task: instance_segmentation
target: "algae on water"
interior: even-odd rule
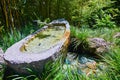
[[[55,26],[50,28],[49,28],[44,31],[41,32],[35,36],[35,38],[28,43],[27,43],[23,52],[32,53],[39,53],[48,49],[55,45],[63,36],[65,29],[65,27],[63,26]]]

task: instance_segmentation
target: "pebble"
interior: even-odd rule
[[[67,55],[66,60],[65,58],[65,63],[68,64],[70,64],[75,61],[75,60],[77,56],[77,54],[76,53],[72,53],[68,52]]]
[[[100,70],[104,70],[107,66],[105,63],[101,62],[99,62],[98,67]]]
[[[69,59],[65,59],[65,63],[67,64],[71,64],[71,61]]]
[[[74,53],[69,53],[68,52],[67,57],[65,61],[65,65],[64,63],[63,68],[65,70],[71,69],[69,70],[72,70],[72,72],[76,72],[77,70],[78,74],[80,74],[84,75],[89,76],[93,74],[96,74],[94,75],[101,73],[101,71],[104,67],[105,70],[104,65],[104,64],[100,62],[98,63],[96,63],[96,61],[94,59],[88,58],[84,56],[81,57],[79,56],[78,55],[76,59],[76,54]]]
[[[81,57],[80,59],[79,57],[79,62],[82,64],[84,64],[89,61],[88,60],[86,57]]]
[[[91,69],[96,69],[96,62],[94,61],[95,62],[90,63],[92,62],[88,62],[87,61],[86,66]]]

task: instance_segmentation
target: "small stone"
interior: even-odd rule
[[[67,65],[65,63],[63,66],[64,71],[65,70],[67,69]]]
[[[65,63],[67,64],[71,64],[71,61],[67,59],[65,59]]]
[[[83,73],[79,68],[78,72],[79,74],[83,74]]]
[[[37,45],[40,46],[42,44],[40,43]]]
[[[88,61],[86,57],[81,57],[80,59],[79,57],[79,62],[82,64],[84,64]]]
[[[94,60],[88,59],[88,62],[96,62]]]
[[[93,62],[87,62],[86,64],[88,68],[92,69],[96,69],[96,62],[95,61]]]
[[[87,76],[90,74],[91,69],[87,68],[86,68],[82,70],[84,74],[85,73]]]
[[[98,62],[98,67],[100,70],[104,70],[107,66],[105,63],[101,62],[99,64]]]
[[[87,75],[85,76],[88,76],[92,74],[92,75],[96,73],[96,70],[93,70],[89,68],[86,68],[81,71]]]
[[[77,54],[75,53],[68,52],[67,54],[66,61],[64,61],[68,64],[69,64],[74,61],[77,57]]]
[[[78,67],[79,69],[83,69],[88,67],[84,64],[80,64],[79,62]]]
[[[71,59],[69,58],[76,59],[77,57],[77,53],[73,53],[69,52],[67,54],[67,58],[68,58]]]

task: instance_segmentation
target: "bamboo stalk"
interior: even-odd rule
[[[4,14],[3,15],[5,16],[5,20],[6,26],[6,31],[9,31],[9,27],[8,18],[8,14],[6,6],[6,0],[1,0],[1,3],[3,7],[2,10],[3,8]]]
[[[10,24],[14,33],[14,20],[12,12],[10,5],[10,1],[8,0],[7,0],[8,2],[8,6],[10,18],[9,17],[9,21],[10,19],[9,26]],[[12,1],[13,0],[11,0],[11,1]]]

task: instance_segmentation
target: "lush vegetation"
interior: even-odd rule
[[[102,61],[106,63],[108,68],[105,70],[101,70],[101,74],[97,75],[93,75],[87,76],[83,74],[79,74],[77,70],[71,71],[73,70],[69,67],[66,68],[68,69],[64,69],[63,64],[61,61],[61,57],[58,61],[50,65],[53,67],[49,67],[50,64],[46,65],[46,69],[41,76],[33,71],[29,69],[27,70],[33,73],[31,74],[33,75],[25,76],[21,76],[17,75],[9,76],[15,78],[12,80],[17,80],[19,79],[24,80],[28,80],[32,79],[31,77],[35,78],[32,80],[74,80],[119,80],[120,78],[120,60],[119,62],[120,56],[120,39],[113,38],[114,34],[115,34],[120,31],[120,9],[119,0],[0,0],[0,46],[4,51],[9,47],[16,42],[20,40],[29,34],[32,33],[43,26],[42,22],[48,23],[49,22],[55,19],[62,18],[64,18],[70,22],[71,28],[71,41],[73,44],[75,49],[77,49],[77,46],[81,44],[86,38],[91,37],[99,37],[104,39],[112,44],[110,50],[101,60]],[[36,24],[32,23],[36,20],[40,20],[38,21],[42,24]],[[3,70],[1,70],[0,75],[1,75],[0,79],[2,79],[3,74]]]

